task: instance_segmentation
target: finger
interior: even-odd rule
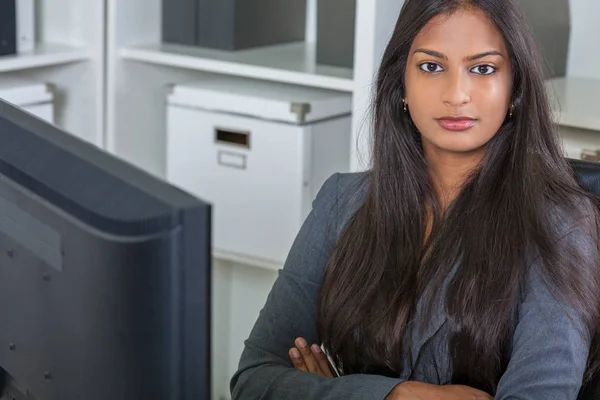
[[[309,372],[307,368],[299,351],[294,347],[289,350],[289,357],[291,361],[293,366],[297,369],[305,372]]]
[[[314,356],[324,376],[333,378],[334,376],[328,360],[326,356],[323,352],[319,345],[315,344],[311,348]]]
[[[309,372],[320,375],[324,375],[323,374],[312,352],[305,339],[300,337],[296,339],[295,343],[297,348],[302,356],[304,362]]]

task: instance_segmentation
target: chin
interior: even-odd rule
[[[463,155],[467,155],[481,152],[485,146],[495,135],[490,133],[489,126],[483,126],[477,125],[469,130],[461,131],[450,131],[442,128],[436,123],[434,124],[422,124],[423,129],[419,129],[420,124],[416,126],[421,135],[424,146],[430,145],[435,152],[455,153]]]
[[[434,147],[441,151],[454,153],[467,154],[476,153],[482,150],[487,142],[468,140],[461,140],[458,138],[449,140],[433,141]]]

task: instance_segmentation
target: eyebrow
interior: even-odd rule
[[[496,55],[504,58],[504,54],[500,52],[495,50],[485,52],[465,57],[463,61],[471,62],[483,58],[487,56]],[[442,53],[432,50],[422,48],[418,48],[420,49],[415,50],[413,54],[420,53],[418,52],[422,53],[441,59],[448,61],[448,57]]]

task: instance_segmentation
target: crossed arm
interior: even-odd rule
[[[442,386],[429,384],[413,381],[405,381],[395,386],[385,399],[386,400],[494,400],[489,394],[466,386],[458,385],[448,385]],[[316,344],[309,346],[304,338],[300,337],[295,340],[294,345],[289,351],[290,360],[292,364],[297,370],[325,377],[331,379],[336,379],[331,366],[326,356],[322,351],[320,346]]]

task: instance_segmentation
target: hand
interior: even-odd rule
[[[300,337],[295,340],[295,346],[289,350],[289,357],[294,367],[299,370],[330,378],[335,378],[331,367],[326,356],[322,351],[319,345],[315,344],[309,347],[305,339]]]
[[[408,381],[396,386],[392,391],[384,400],[493,400],[493,397],[484,392],[467,386],[459,385],[444,385],[444,386],[428,384],[414,381]]]

